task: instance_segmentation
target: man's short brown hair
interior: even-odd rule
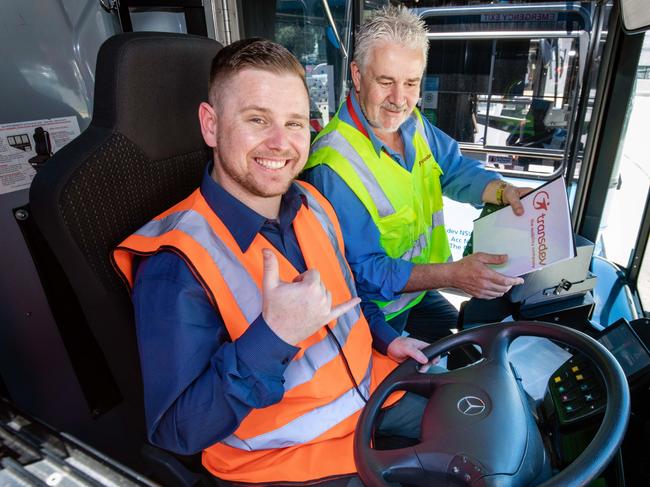
[[[216,106],[219,88],[223,86],[230,77],[245,69],[257,69],[271,72],[277,74],[294,74],[300,78],[308,93],[305,77],[305,71],[303,67],[293,54],[284,47],[271,41],[260,38],[250,38],[237,41],[221,49],[214,58],[211,65],[209,88],[209,100],[212,105]]]

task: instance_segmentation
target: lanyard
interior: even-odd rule
[[[358,115],[355,110],[351,99],[351,95],[348,95],[346,102],[346,106],[351,117],[357,129],[372,143],[372,141],[366,129],[360,120]],[[385,145],[382,145],[382,151],[392,159],[392,157],[386,149]]]
[[[357,128],[366,138],[370,139],[369,135],[367,131],[361,122],[354,108],[350,94],[347,98],[346,103],[347,108],[350,115]]]

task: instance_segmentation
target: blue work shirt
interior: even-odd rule
[[[314,185],[330,202],[336,211],[343,233],[347,260],[353,271],[364,312],[370,300],[390,301],[397,299],[410,277],[414,264],[398,258],[389,258],[380,245],[380,234],[367,209],[341,177],[325,163],[303,172],[300,177]],[[480,162],[463,156],[456,141],[432,125],[423,116],[426,138],[433,155],[444,173],[441,177],[441,184],[444,195],[455,200],[476,205],[482,204],[482,194],[487,184],[493,180],[502,178],[498,173],[486,170]],[[404,147],[404,158],[377,138],[360,108],[356,95],[351,93],[351,101],[359,120],[367,132],[378,156],[383,149],[390,157],[410,172],[415,162],[415,148],[412,143],[416,128],[416,121],[410,117],[398,128]],[[338,118],[352,126],[356,126],[345,103],[339,109]]]
[[[166,449],[183,454],[191,454],[206,448],[233,433],[252,408],[262,408],[279,402],[284,395],[283,373],[299,349],[286,343],[273,332],[260,314],[243,334],[235,341],[231,340],[219,311],[212,306],[204,290],[181,257],[171,252],[161,252],[139,261],[134,282],[133,299],[145,395],[145,412],[149,442]],[[292,223],[300,207],[307,202],[293,184],[282,198],[278,221],[269,221],[226,192],[210,175],[212,164],[208,164],[200,189],[210,207],[225,224],[242,250],[248,249],[257,233],[261,233],[302,273],[306,266],[293,229]],[[376,349],[384,352],[396,334],[384,321],[381,311],[375,307],[366,311]]]

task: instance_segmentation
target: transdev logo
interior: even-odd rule
[[[540,213],[536,219],[537,249],[537,256],[538,262],[542,265],[546,264],[547,253],[548,249],[546,237],[545,219],[546,213],[550,205],[550,195],[545,191],[541,191],[535,195],[533,202],[534,209],[540,211]],[[533,229],[531,227],[531,234]]]
[[[549,203],[549,194],[545,191],[541,191],[535,195],[533,202],[534,209],[539,210],[548,211]]]

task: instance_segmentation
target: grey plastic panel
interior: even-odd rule
[[[91,117],[96,55],[104,40],[120,31],[117,16],[102,9],[98,0],[1,0],[0,8],[0,124],[75,115],[82,131],[88,126]],[[11,399],[19,407],[56,427],[84,437],[101,437],[93,432],[99,429],[109,432],[117,428],[112,417],[103,418],[101,422],[94,420],[81,391],[57,326],[53,318],[35,267],[12,210],[26,204],[29,198],[28,189],[0,194],[0,372]]]
[[[95,62],[97,51],[104,40],[120,31],[119,23],[116,15],[105,11],[97,0],[3,0],[0,4],[0,104],[0,123],[6,123],[76,115],[82,131],[89,124],[92,108]]]

